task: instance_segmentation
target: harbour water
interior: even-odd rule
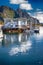
[[[29,33],[28,31],[28,33],[14,34],[6,34],[2,35],[5,37],[1,38],[0,39],[0,65],[43,65],[43,27],[40,27],[39,33],[31,33],[33,32]]]

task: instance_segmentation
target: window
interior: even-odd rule
[[[21,25],[25,25],[25,21],[21,21]]]

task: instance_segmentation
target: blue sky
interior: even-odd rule
[[[27,13],[36,18],[41,22],[43,23],[43,0],[0,0],[0,6],[3,5],[8,6],[14,9],[17,9],[18,7],[22,9],[24,9],[28,12]]]

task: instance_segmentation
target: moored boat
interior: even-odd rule
[[[11,33],[9,34],[16,33],[22,33],[23,31],[23,29],[15,28],[6,28],[2,29],[3,31],[3,33]]]
[[[39,29],[34,29],[35,34],[36,33],[39,33]]]

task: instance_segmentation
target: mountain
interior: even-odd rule
[[[30,23],[32,20],[32,22],[36,22],[36,20],[39,24],[39,21],[35,18],[31,17],[26,11],[20,9],[14,10],[11,8],[7,6],[0,6],[0,17],[5,18],[22,18],[20,17],[29,19]]]
[[[13,18],[14,16],[14,11],[10,8],[6,6],[0,6],[0,16],[4,18],[10,18],[8,17]]]

